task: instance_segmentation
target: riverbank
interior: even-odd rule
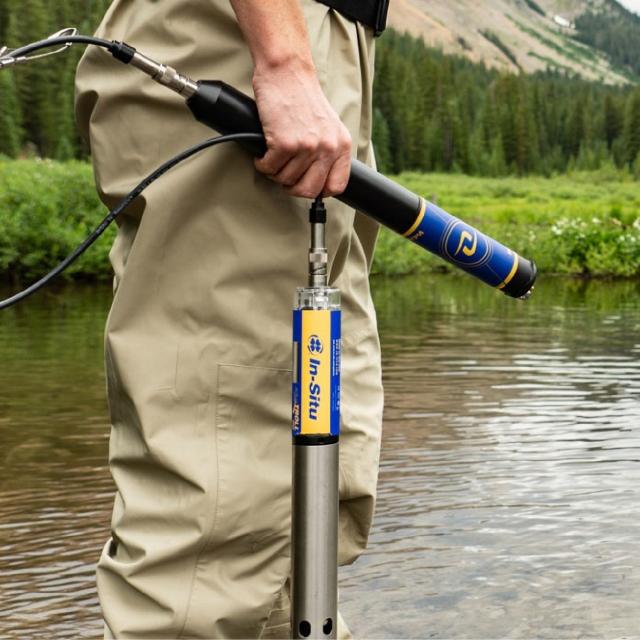
[[[396,179],[409,188],[437,202],[440,206],[528,257],[535,258],[541,272],[577,275],[630,277],[640,275],[640,184],[628,175],[612,169],[547,178],[538,177],[494,179],[445,174],[403,174]],[[55,265],[86,237],[107,212],[95,193],[91,167],[86,162],[0,161],[0,280],[31,279]],[[453,269],[448,264],[390,232],[382,230],[373,268],[376,274],[396,275]],[[109,279],[108,253],[116,229],[110,229],[68,272],[68,278]]]

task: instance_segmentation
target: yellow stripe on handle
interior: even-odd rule
[[[422,205],[419,213],[415,221],[411,227],[402,235],[405,237],[409,237],[414,233],[421,223],[425,215],[426,211],[427,203],[425,199],[421,199]]]
[[[500,289],[504,289],[514,277],[517,271],[519,263],[518,255],[514,253],[514,263],[512,268],[509,274],[505,279],[502,284],[497,287]]]

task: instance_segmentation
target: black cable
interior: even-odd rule
[[[96,45],[112,51],[115,45],[114,42],[90,36],[77,35],[71,36],[72,35],[45,39],[29,44],[6,53],[3,57],[12,58],[18,58],[25,57],[40,50],[57,46],[63,46],[69,43],[76,43]]]
[[[255,133],[239,133],[215,137],[194,145],[167,161],[144,179],[114,208],[110,212],[96,228],[73,252],[46,275],[29,287],[5,300],[0,301],[0,310],[5,309],[22,301],[47,285],[61,273],[87,250],[105,231],[112,222],[149,186],[173,167],[203,150],[227,142],[235,142],[251,140],[256,141],[263,140],[263,136]]]

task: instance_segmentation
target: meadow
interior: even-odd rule
[[[524,255],[534,259],[542,273],[603,277],[631,277],[640,275],[640,185],[631,174],[612,168],[591,172],[579,172],[555,177],[499,178],[470,177],[465,175],[404,173],[396,177],[399,182]],[[78,161],[58,162],[46,160],[0,160],[0,281],[20,281],[33,279],[65,257],[99,222],[107,212],[96,196],[90,164]],[[375,274],[396,275],[452,269],[448,264],[390,232],[382,230],[373,268]],[[67,278],[109,279],[108,254],[116,230],[112,229],[68,272]]]
[[[640,184],[629,174],[612,168],[591,172],[577,172],[556,177],[498,178],[471,177],[462,175],[405,173],[395,178],[405,186],[435,202],[441,207],[522,254],[536,261],[541,273],[604,277],[628,277],[640,275]],[[451,270],[450,266],[417,247],[408,246],[404,239],[385,231],[380,236],[373,272],[391,275],[399,275],[432,270]]]

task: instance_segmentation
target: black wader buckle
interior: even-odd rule
[[[389,4],[389,0],[318,0],[319,2],[336,10],[348,18],[361,23],[372,28],[376,37],[382,34],[386,27]]]

